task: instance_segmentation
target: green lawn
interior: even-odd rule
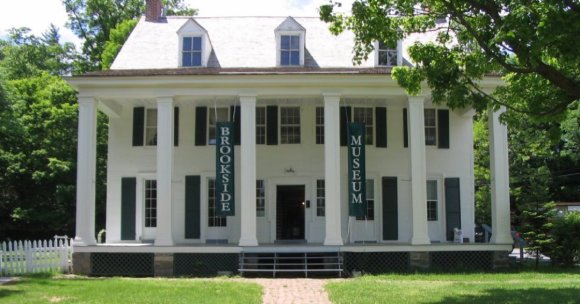
[[[550,273],[537,273],[529,272],[502,274],[422,274],[366,276],[341,282],[327,283],[326,288],[333,303],[469,303],[520,303],[524,304],[539,303],[580,303],[580,272]]]
[[[0,286],[0,303],[121,303],[125,304],[138,303],[261,303],[262,289],[258,284],[236,282],[229,279],[162,279],[152,278],[146,279],[124,278],[67,278],[60,276],[52,277],[48,275],[42,275],[21,278],[18,282],[7,285]]]

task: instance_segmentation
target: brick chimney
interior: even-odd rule
[[[146,21],[151,22],[158,22],[160,18],[161,16],[162,18],[162,7],[161,0],[146,0],[146,12],[145,10]]]

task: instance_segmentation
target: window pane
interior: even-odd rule
[[[291,51],[290,54],[291,58],[290,59],[290,64],[293,65],[298,65],[300,64],[299,59],[299,51]]]
[[[288,65],[290,64],[289,51],[281,51],[281,60],[280,64],[283,65]]]
[[[215,179],[209,179],[208,182],[208,227],[223,227],[227,226],[227,217],[221,217],[216,215],[216,210],[215,187]]]
[[[299,48],[299,36],[291,36],[291,39],[290,48],[294,50],[298,50]]]
[[[261,217],[265,216],[265,192],[264,181],[262,180],[257,180],[256,183],[256,215]]]
[[[430,128],[425,128],[425,144],[433,146],[436,145],[436,128],[434,128],[428,127]]]
[[[192,49],[196,51],[201,51],[202,49],[202,42],[201,37],[193,37],[193,45]]]
[[[145,205],[145,227],[151,228],[156,227],[156,211],[157,207],[156,200],[157,202],[156,189],[156,180],[145,180],[145,187],[144,191],[145,195]]]
[[[193,53],[192,54],[192,66],[201,66],[201,52],[195,52]]]
[[[190,51],[192,48],[192,37],[184,37],[183,40],[183,46],[182,50],[185,51]]]
[[[208,144],[212,145],[215,144],[216,129],[216,118],[218,122],[225,122],[229,121],[229,108],[210,108],[210,111],[208,111]]]
[[[182,66],[192,66],[192,62],[191,53],[189,52],[184,52],[182,56]]]
[[[429,180],[428,182],[427,180],[427,200],[437,200],[437,181],[433,180]]]
[[[288,50],[290,46],[290,36],[281,36],[281,50]]]
[[[147,109],[146,115],[145,130],[145,141],[146,145],[156,145],[157,143],[157,109]]]
[[[316,205],[317,211],[317,216],[325,216],[325,180],[317,180],[317,192],[316,190],[317,196],[317,207]]]
[[[424,120],[425,126],[429,126],[434,127],[436,126],[436,114],[435,109],[425,109],[424,112]]]

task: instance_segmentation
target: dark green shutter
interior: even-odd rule
[[[449,110],[443,109],[442,110],[438,110],[438,117],[437,121],[438,123],[438,148],[447,149],[450,147],[449,132]]]
[[[405,107],[403,110],[403,123],[404,141],[404,147],[407,148],[408,146],[408,123],[407,110]]]
[[[144,122],[145,108],[143,107],[134,107],[133,110],[133,132],[132,145],[135,146],[143,146],[144,142]]]
[[[447,241],[454,241],[454,233],[453,228],[457,228],[461,229],[461,218],[460,195],[460,178],[445,178],[445,201],[446,219],[446,223]]]
[[[340,127],[340,145],[343,146],[347,146],[347,137],[348,123],[351,119],[352,107],[348,107],[344,106],[346,107],[340,107],[340,115],[339,119]]]
[[[240,145],[241,141],[241,113],[240,106],[231,106],[230,109],[231,120],[234,122],[234,144],[236,145]]]
[[[178,146],[179,144],[179,107],[175,107],[174,110],[174,146]]]
[[[387,148],[387,111],[386,107],[377,107],[375,108],[376,140],[376,147],[380,147]]]
[[[200,176],[186,176],[185,179],[185,239],[199,239],[200,237],[201,218],[200,205]]]
[[[121,240],[136,240],[136,178],[131,177],[129,178],[122,178],[121,193]]]
[[[267,119],[266,123],[267,127],[267,145],[277,145],[278,143],[278,107],[276,106],[267,106],[266,110],[267,114]]]
[[[397,181],[397,177],[382,177],[382,192],[383,204],[382,209],[383,231],[383,240],[398,240],[398,204]]]
[[[198,146],[202,146],[206,145],[207,139],[206,140],[207,128],[207,107],[197,107],[196,110],[195,119],[196,123],[195,134],[195,145]]]

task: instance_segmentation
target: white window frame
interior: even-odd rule
[[[145,110],[143,125],[144,130],[143,135],[143,140],[144,146],[156,146],[157,144],[157,128],[158,112],[157,108],[150,108],[146,107]],[[155,116],[155,124],[150,126],[149,125],[149,115],[150,111],[155,113],[154,118]],[[155,142],[150,144],[148,140],[148,134],[153,134],[153,136],[151,139]],[[153,133],[148,133],[151,132]]]
[[[276,62],[277,66],[282,67],[300,67],[304,66],[305,35],[305,31],[276,31]],[[282,52],[281,45],[281,36],[299,36],[299,65],[281,65],[281,53]]]
[[[290,105],[286,106],[280,106],[279,109],[279,127],[278,125],[280,144],[301,144],[302,140],[302,133],[301,135],[302,130],[301,126],[302,122],[301,113],[302,110],[300,106],[295,106]],[[282,115],[283,113],[283,109],[297,109],[298,111],[298,117],[299,121],[298,124],[283,124],[283,119]],[[283,129],[283,127],[298,127],[298,142],[284,142]]]
[[[211,43],[208,34],[206,30],[193,19],[189,19],[177,32],[178,44],[178,59],[177,66],[184,68],[196,68],[207,67],[212,49]],[[201,66],[183,66],[183,37],[201,37]]]
[[[433,108],[425,108],[424,111],[424,126],[425,144],[426,146],[430,146],[437,147],[439,138],[438,137],[438,117],[437,109]],[[427,131],[428,129],[432,129],[434,132],[434,138],[435,138],[434,142],[428,142]],[[434,125],[428,125],[427,122],[427,113],[432,111],[434,114],[433,119]]]
[[[206,216],[207,222],[207,226],[211,228],[227,227],[227,217],[225,216],[222,217],[215,215],[216,206],[215,187],[216,180],[212,177],[213,178],[208,178],[207,183],[207,211]],[[213,197],[211,188],[213,182]],[[213,198],[213,208],[210,202]]]
[[[318,144],[324,144],[325,139],[324,134],[324,107],[316,107],[315,110],[315,143]]]
[[[317,179],[316,182],[316,186],[315,190],[316,196],[316,211],[315,215],[318,217],[325,217],[325,212],[326,208],[325,197],[326,190],[325,179]]]
[[[264,106],[257,106],[256,109],[256,145],[265,145],[267,142],[267,108]],[[263,111],[264,117],[263,123],[258,123],[258,113],[259,111]],[[259,130],[263,130],[263,134],[260,134]],[[263,136],[263,140],[261,140],[259,136]]]
[[[191,68],[198,67],[203,67],[204,65],[204,40],[202,35],[184,35],[180,37],[180,50],[179,48],[180,56],[180,66],[183,67]],[[183,40],[186,38],[192,38],[192,47],[193,45],[193,39],[195,38],[199,38],[200,40],[201,46],[199,51],[194,50],[188,51],[184,51],[183,48]],[[200,59],[200,65],[184,65],[183,62],[183,56],[185,52],[192,53],[199,53]]]
[[[380,45],[378,41],[374,41],[373,44],[375,56],[375,66],[378,67],[394,67],[394,65],[384,65],[380,64],[380,52],[385,51],[392,50],[396,50],[394,49],[382,49],[382,51],[379,47]],[[396,66],[402,66],[402,41],[398,40],[397,43],[396,49],[397,59]]]
[[[262,179],[258,179],[256,182],[256,216],[259,217],[266,217],[266,188],[265,181]]]
[[[213,122],[213,125],[211,120],[215,120],[216,116],[216,112],[214,111],[217,111],[225,109],[227,113],[227,114],[225,122],[229,121],[231,116],[230,109],[230,107],[224,106],[219,106],[217,107],[208,107],[208,112],[207,110],[208,115],[207,120],[207,145],[215,145],[216,141],[215,136],[212,138],[211,133],[212,129],[214,133],[214,136],[216,132],[216,123],[219,122],[224,122],[223,120],[219,120],[219,114],[217,118],[218,120]]]
[[[426,196],[427,200],[426,204],[427,212],[427,221],[438,221],[440,217],[439,211],[439,207],[440,203],[439,198],[438,180],[434,179],[428,179],[426,182]],[[434,196],[430,196],[429,189],[429,184],[434,184],[434,187],[435,191]],[[430,212],[433,208],[431,207],[434,207],[435,216],[433,217],[432,217]]]

